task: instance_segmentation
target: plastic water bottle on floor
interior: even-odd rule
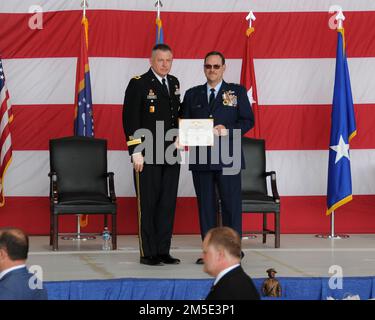
[[[108,229],[108,227],[105,227],[103,232],[102,235],[103,241],[102,250],[111,250],[111,235]]]

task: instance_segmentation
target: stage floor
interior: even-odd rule
[[[34,236],[30,237],[30,248],[28,265],[40,265],[43,269],[43,281],[128,278],[174,278],[193,279],[210,278],[203,271],[203,267],[194,263],[201,254],[201,240],[199,235],[177,235],[173,236],[171,255],[181,259],[181,265],[146,266],[139,264],[138,236],[118,236],[118,251],[101,251],[101,238],[85,241],[59,240],[59,251],[55,252],[51,251],[48,237]],[[333,240],[317,238],[313,235],[281,235],[281,249],[274,249],[274,236],[269,236],[267,244],[263,246],[260,235],[255,239],[243,239],[243,250],[245,254],[242,265],[252,278],[263,278],[267,276],[265,270],[272,267],[276,269],[279,277],[330,277],[329,268],[333,265],[341,266],[344,277],[357,276],[373,276],[375,272],[375,235],[371,234],[350,235],[348,239]]]

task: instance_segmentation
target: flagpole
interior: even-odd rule
[[[88,4],[87,0],[83,0],[81,4],[81,6],[83,9],[83,17],[86,17],[86,8],[88,8]]]
[[[330,215],[330,234],[318,234],[314,236],[318,238],[329,239],[345,239],[350,237],[349,235],[345,234],[335,234],[335,213],[333,210]]]
[[[327,239],[342,239],[349,238],[349,235],[345,234],[343,234],[339,235],[335,234],[335,211],[332,211],[330,215],[330,234],[319,234],[315,236],[315,237]],[[345,16],[340,8],[337,15],[336,14],[335,20],[337,20],[337,29],[342,29],[343,27],[343,21],[345,20]]]
[[[155,6],[157,10],[156,23],[156,44],[164,43],[163,29],[161,19],[161,9],[163,6],[163,2],[162,4],[161,0],[157,0],[154,6]]]
[[[335,213],[333,210],[330,216],[330,225],[331,223],[330,228],[331,232],[329,236],[331,237],[329,238],[335,238]]]
[[[161,1],[162,0],[157,0],[156,4],[155,2],[155,6],[157,9],[157,18],[160,19],[160,10],[163,5]]]
[[[261,138],[261,128],[260,121],[259,108],[256,84],[254,65],[254,54],[253,52],[254,50],[251,37],[253,37],[253,33],[255,32],[254,24],[256,17],[253,11],[249,11],[245,19],[248,23],[248,27],[245,34],[246,36],[246,40],[242,62],[240,84],[244,86],[247,90],[247,94],[254,115],[255,123],[253,130],[252,128],[253,138]]]
[[[248,15],[247,15],[245,19],[249,21],[249,28],[253,27],[252,26],[252,21],[255,21],[256,19],[255,15],[254,15],[253,11],[250,11]]]
[[[61,237],[61,239],[66,240],[84,240],[82,241],[97,239],[95,238],[97,237],[84,234],[81,233],[81,226],[80,222],[81,218],[81,214],[77,214],[77,230],[75,235],[73,236],[65,236]],[[87,17],[86,16],[86,9],[88,8],[88,4],[87,0],[83,0],[81,4],[81,6],[83,9],[83,18]],[[83,237],[81,236],[86,235]]]
[[[252,27],[252,22],[256,20],[256,18],[253,12],[254,11],[249,11],[248,15],[246,16],[245,20],[249,21],[249,25],[248,32]],[[242,236],[242,239],[254,239],[258,237],[254,234],[248,234],[244,236]],[[250,101],[251,103],[253,102],[251,101]]]

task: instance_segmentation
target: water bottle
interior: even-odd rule
[[[103,232],[102,235],[103,241],[102,250],[111,250],[111,235],[108,229],[108,227],[105,227]]]

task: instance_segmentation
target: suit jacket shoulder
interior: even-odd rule
[[[28,272],[27,268],[22,268],[10,272],[5,275],[0,281],[0,300],[47,300],[48,298],[46,289],[37,289],[39,288],[32,289],[29,285],[29,280],[34,275]]]
[[[240,266],[225,274],[219,281],[211,290],[206,299],[207,300],[259,300],[260,298],[259,294],[252,280],[244,271],[241,266]]]

